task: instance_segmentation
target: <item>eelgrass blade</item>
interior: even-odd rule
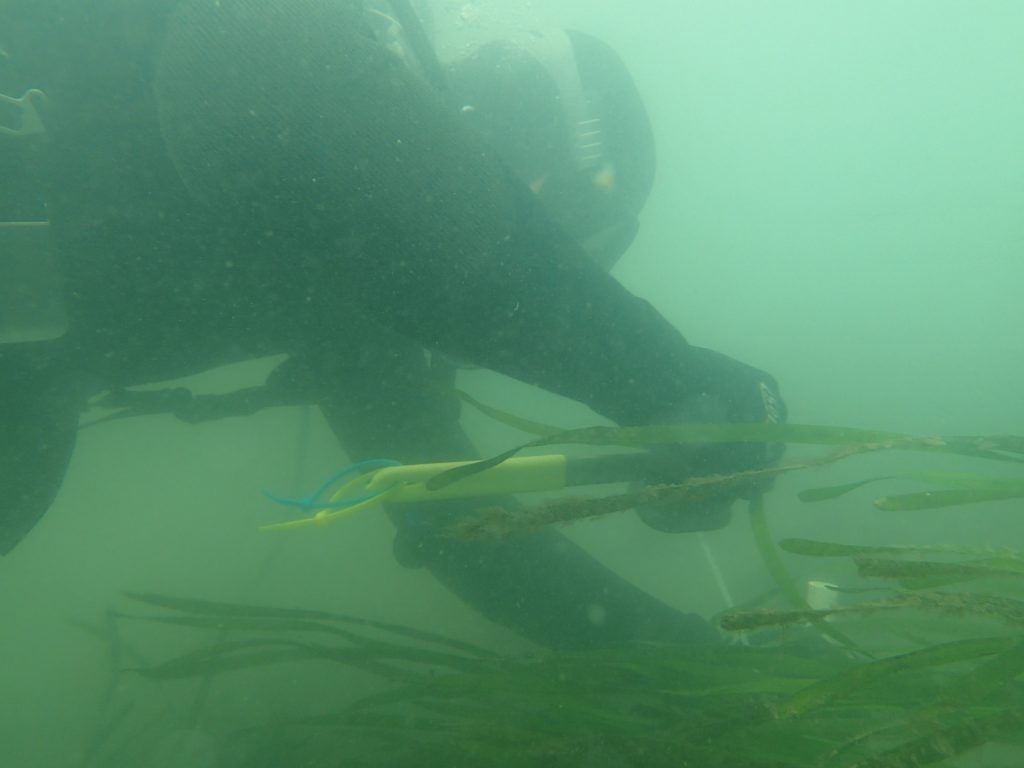
[[[546,437],[566,432],[565,428],[553,426],[521,417],[490,405],[484,403],[462,390],[454,389],[456,396],[464,402],[490,418],[502,424],[530,434]]]
[[[893,748],[850,764],[847,768],[902,768],[910,766],[948,765],[951,758],[962,755],[983,745],[1007,731],[1019,729],[1024,722],[1024,708],[1013,707],[975,716],[961,716],[950,722],[942,722],[925,734]]]
[[[833,500],[869,484],[890,479],[894,476],[880,476],[845,484],[804,489],[797,493],[798,499],[806,503],[812,503]]]
[[[720,623],[724,629],[736,631],[773,627],[783,627],[801,623],[813,623],[834,616],[849,616],[866,615],[882,611],[907,610],[919,610],[939,612],[959,616],[970,615],[1014,626],[1024,626],[1024,601],[1004,596],[969,592],[911,591],[896,594],[881,600],[861,603],[853,606],[823,610],[802,609],[794,610],[757,610],[724,614]]]
[[[903,606],[908,608],[943,612],[956,616],[972,615],[1016,627],[1024,627],[1024,601],[1003,595],[960,591],[926,591],[924,592],[910,592],[894,596],[886,601],[890,604]]]
[[[144,678],[163,680],[175,680],[222,673],[292,661],[318,659],[324,657],[313,648],[291,641],[246,640],[223,643],[183,654],[153,666],[130,669]]]
[[[320,633],[343,639],[357,645],[373,644],[375,640],[324,622],[318,622],[301,619],[293,620],[288,619],[241,616],[226,617],[208,616],[177,616],[137,615],[120,613],[118,617],[129,620],[220,631],[291,633]]]
[[[1018,486],[995,489],[962,489],[942,490],[884,496],[873,501],[875,507],[884,511],[917,511],[988,502],[1024,498],[1024,480]]]
[[[756,547],[769,573],[785,599],[796,609],[807,612],[811,609],[779,554],[770,531],[764,508],[763,494],[756,494],[751,499],[749,505],[749,516]],[[867,655],[854,641],[845,634],[815,616],[808,618],[818,631],[854,652]]]
[[[801,610],[809,609],[807,602],[785,564],[780,557],[775,547],[774,539],[770,531],[764,507],[763,494],[758,494],[749,503],[749,517],[754,540],[759,554],[774,582],[782,595],[793,608]]]
[[[728,475],[693,478],[682,483],[669,485],[647,486],[626,493],[590,498],[565,497],[552,499],[530,508],[510,510],[500,506],[488,507],[458,519],[445,529],[445,534],[461,540],[500,539],[534,532],[553,525],[562,525],[633,509],[652,503],[698,501],[713,497],[728,488],[747,484],[753,479],[792,471],[792,465],[737,473]]]
[[[476,668],[474,661],[460,656],[412,647],[383,644],[355,647],[333,646],[279,639],[275,640],[244,640],[223,643],[186,653],[159,665],[131,670],[143,676],[154,679],[181,679],[222,673],[289,662],[327,660],[362,669],[387,678],[409,681],[417,679],[424,673],[407,668],[395,666],[394,662],[469,671]]]
[[[984,447],[990,449],[1015,453],[1024,454],[1024,436],[1010,435],[998,435],[982,438],[976,438],[980,443],[980,447]]]
[[[1024,463],[1024,457],[994,450],[989,446],[1013,444],[1007,437],[1000,443],[993,443],[992,439],[980,437],[921,437],[886,431],[798,424],[740,423],[715,424],[671,424],[636,427],[609,427],[603,426],[569,430],[539,438],[511,449],[493,457],[445,471],[427,481],[426,488],[438,490],[462,479],[496,466],[524,449],[567,444],[645,448],[676,443],[783,443],[849,447],[869,451],[894,449],[946,453],[1007,462]]]
[[[455,650],[482,657],[497,657],[495,653],[488,649],[438,633],[387,622],[381,622],[343,614],[318,610],[269,607],[186,598],[181,598],[153,593],[124,592],[125,597],[156,607],[197,615],[213,616],[228,620],[233,618],[332,621],[372,628],[410,639],[443,645]]]
[[[962,711],[966,708],[985,701],[994,693],[1014,683],[1020,675],[1024,674],[1024,639],[1018,638],[1015,644],[998,654],[993,656],[948,686],[937,696],[912,712],[911,716],[920,719],[930,719],[938,712],[945,710],[954,711]]]
[[[461,540],[500,539],[515,535],[534,532],[548,526],[564,524],[632,509],[653,503],[701,501],[739,488],[748,489],[787,473],[833,463],[851,455],[850,451],[843,451],[799,462],[741,471],[730,474],[693,477],[676,484],[650,485],[621,494],[587,498],[571,497],[554,498],[532,508],[510,510],[498,505],[478,510],[475,514],[461,517],[445,529],[445,534]]]
[[[721,424],[672,424],[637,427],[610,427],[602,426],[568,430],[525,443],[493,457],[445,471],[427,481],[426,488],[436,490],[495,466],[512,457],[524,449],[566,444],[642,448],[679,443],[736,443],[751,442],[796,443],[837,446],[867,446],[872,450],[888,446],[929,445],[928,450],[935,450],[928,439],[919,439],[897,433],[837,427],[823,427],[812,425],[778,424],[725,423]]]
[[[805,556],[830,558],[884,555],[892,557],[899,557],[921,555],[955,555],[975,557],[990,557],[1004,560],[1024,563],[1024,553],[1002,548],[963,547],[944,545],[854,545],[795,538],[789,538],[778,541],[778,547],[789,553]]]
[[[916,480],[949,488],[984,491],[1019,491],[1024,494],[1024,478],[1016,477],[996,476],[974,473],[928,471],[930,472],[911,472],[873,477],[850,483],[805,489],[797,493],[799,500],[810,503],[836,499],[868,484],[897,479]]]
[[[860,576],[868,578],[881,578],[898,580],[904,587],[911,589],[928,588],[1001,576],[1019,577],[1024,575],[1024,564],[1014,561],[995,560],[967,562],[943,562],[912,560],[897,560],[862,556],[853,558]]]
[[[1003,653],[1017,645],[1017,638],[996,637],[956,641],[897,656],[869,662],[849,671],[814,684],[774,706],[778,718],[797,717],[860,690],[879,680],[898,673],[975,660]]]

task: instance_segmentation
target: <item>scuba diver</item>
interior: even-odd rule
[[[699,421],[765,422],[785,418],[773,377],[720,354],[690,345],[654,308],[610,277],[607,269],[630,244],[654,175],[654,147],[644,108],[623,63],[604,43],[581,33],[554,33],[528,42],[490,42],[456,61],[440,63],[408,2],[364,4],[355,0],[7,0],[0,11],[0,172],[0,423],[0,554],[8,554],[29,532],[57,496],[88,399],[107,390],[140,413],[166,411],[192,422],[287,404],[315,403],[353,461],[385,456],[410,464],[465,459],[475,454],[460,426],[451,359],[485,367],[581,402],[623,426]],[[702,618],[674,610],[621,579],[555,530],[495,543],[462,543],[440,536],[440,525],[480,505],[453,501],[387,511],[396,525],[395,555],[404,566],[421,567],[487,617],[549,647],[582,648],[629,641],[714,642],[718,635]],[[220,398],[131,390],[242,360],[282,354],[288,357],[263,386]],[[775,445],[719,445],[703,448],[653,482],[765,466],[779,458]],[[699,509],[655,507],[640,514],[660,531],[684,531],[724,525],[731,497]]]

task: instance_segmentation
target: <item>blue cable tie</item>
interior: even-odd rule
[[[320,497],[340,481],[354,475],[382,468],[401,466],[401,462],[388,459],[373,459],[355,463],[338,471],[321,484],[314,492],[300,499],[292,499],[275,495],[264,490],[264,495],[271,500],[280,505],[296,507],[312,512],[325,509],[343,509],[379,496],[383,492],[378,492],[336,502],[324,501],[319,501]]]

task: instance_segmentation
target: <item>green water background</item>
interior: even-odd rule
[[[658,178],[637,242],[615,271],[630,288],[649,299],[696,344],[713,347],[770,371],[780,380],[793,420],[933,433],[1023,432],[1022,372],[1024,205],[1024,3],[936,0],[642,2],[551,0],[541,5],[557,21],[596,34],[614,45],[626,59],[649,106],[658,145]],[[274,538],[254,529],[277,515],[259,491],[304,492],[345,461],[317,415],[284,408],[249,418],[188,428],[167,418],[142,419],[85,431],[58,502],[30,538],[0,564],[0,736],[5,764],[28,768],[71,765],[87,735],[104,673],[102,648],[67,622],[73,617],[91,620],[123,589],[152,590],[222,599],[321,607],[444,630],[511,651],[526,645],[476,616],[420,572],[400,569],[391,558],[391,527],[373,512],[330,529]],[[1021,547],[1019,510],[1008,504],[897,517],[870,509],[871,492],[822,508],[799,508],[791,493],[806,483],[795,478],[781,483],[769,501],[778,533],[856,542],[965,541]],[[626,576],[673,604],[711,615],[725,606],[697,537],[657,535],[628,515],[575,528],[570,534]],[[313,672],[286,670],[238,681],[216,694],[217,726],[282,712],[321,709],[350,695]],[[484,372],[463,376],[466,388],[509,409],[570,426],[592,422],[586,409]],[[735,599],[747,599],[767,587],[740,513],[731,528],[705,537]],[[261,377],[269,362],[215,371],[192,382],[199,391],[231,390]],[[485,450],[497,450],[522,437],[467,413],[466,423]],[[822,484],[872,473],[867,462],[815,475]],[[150,650],[188,648],[188,637],[148,637]],[[147,683],[127,680],[125,695],[148,701]]]

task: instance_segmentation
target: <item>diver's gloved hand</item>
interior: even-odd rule
[[[783,423],[786,418],[786,409],[774,378],[765,372],[708,349],[693,347],[692,351],[693,369],[693,394],[671,411],[658,416],[657,423]],[[647,483],[679,483],[687,478],[714,475],[727,475],[777,464],[784,451],[784,445],[760,443],[695,443],[658,451]],[[771,486],[769,480],[730,487],[698,502],[669,502],[646,505],[637,510],[642,520],[653,528],[665,532],[685,532],[718,529],[729,523],[733,501]]]

